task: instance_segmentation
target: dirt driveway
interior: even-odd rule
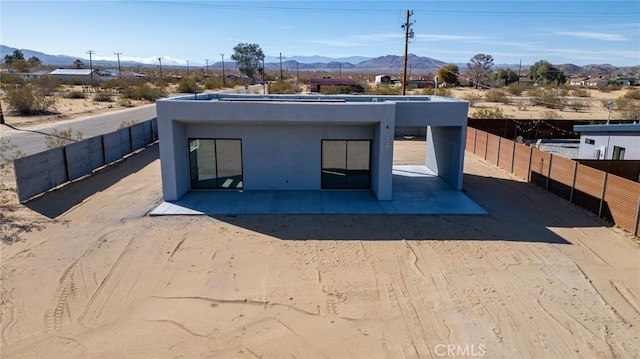
[[[145,215],[160,201],[160,174],[156,148],[151,148],[100,174],[69,186],[29,204],[30,209],[57,219],[40,231],[25,234],[23,242],[2,246],[2,358],[199,358],[427,358],[450,357],[523,358],[638,358],[640,354],[640,246],[618,229],[607,228],[591,216],[544,191],[517,180],[468,154],[465,164],[465,191],[491,214],[487,216],[325,216],[150,217]],[[423,156],[420,142],[396,142],[398,163],[418,163]]]

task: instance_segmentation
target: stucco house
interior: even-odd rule
[[[468,105],[466,101],[433,96],[366,96],[350,95],[336,96],[290,95],[199,94],[157,100],[157,111],[163,195],[164,201],[176,201],[189,192],[202,190],[251,191],[269,190],[288,191],[370,191],[380,201],[393,200],[393,150],[396,127],[427,127],[425,166],[454,191],[462,191],[464,150],[465,146]]]
[[[636,123],[630,124],[613,124],[591,125],[574,125],[574,131],[580,133],[580,143],[578,157],[580,159],[623,160],[640,160],[640,124]]]

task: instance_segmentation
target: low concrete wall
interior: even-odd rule
[[[153,119],[110,133],[94,137],[88,139],[20,158],[14,161],[14,165],[18,195],[18,199],[22,203],[37,195],[41,194],[63,184],[91,174],[97,169],[121,159],[136,150],[158,141],[157,120]]]

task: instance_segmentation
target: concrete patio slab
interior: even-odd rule
[[[484,215],[488,213],[462,192],[454,190],[425,166],[417,165],[394,165],[393,170],[393,201],[378,201],[372,191],[366,190],[279,191],[238,191],[234,190],[202,191],[191,191],[177,201],[164,202],[151,212],[151,216],[174,215],[209,215],[268,214],[342,214],[383,215]]]

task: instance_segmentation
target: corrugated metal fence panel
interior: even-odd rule
[[[638,202],[640,198],[640,183],[632,181],[614,175],[608,174],[603,209],[601,217],[614,223],[618,226],[631,232],[635,231],[635,227],[636,212],[638,208]]]
[[[531,148],[525,145],[519,143],[515,143],[513,173],[518,176],[524,179],[528,178],[528,172],[529,160],[530,152]]]
[[[596,214],[598,214],[603,183],[605,173],[601,171],[584,165],[578,164],[576,175],[575,186],[572,203],[584,208]]]
[[[134,125],[130,127],[131,142],[132,146],[132,150],[136,150],[145,147],[149,142],[148,137],[145,126],[145,122],[139,123]]]
[[[29,198],[49,190],[59,185],[68,181],[63,147],[59,147],[14,160],[14,167],[19,201],[22,202]]]
[[[102,136],[97,136],[65,146],[67,159],[68,172],[70,181],[74,180],[83,176],[91,174],[95,169],[105,165],[104,160],[102,144]]]
[[[153,118],[151,121],[152,135],[152,142],[154,142],[158,140],[158,129],[157,118]],[[468,129],[469,131],[469,128]]]
[[[487,143],[487,147],[486,160],[492,164],[495,165],[499,164],[498,163],[498,158],[500,138],[497,136],[492,134],[488,134]]]
[[[554,155],[551,164],[551,170],[548,190],[565,199],[569,200],[571,195],[571,188],[573,184],[573,180],[575,161],[559,156]]]
[[[485,156],[487,140],[487,133],[479,130],[478,129],[476,139],[475,154],[479,157],[484,158]]]
[[[103,135],[105,148],[105,158],[107,163],[110,163],[119,160],[131,151],[129,132],[129,128],[119,129],[118,131]]]
[[[549,153],[532,148],[531,160],[531,164],[530,169],[531,169],[530,182],[534,183],[546,189],[547,175],[548,177],[549,164],[551,157]]]
[[[474,151],[475,141],[476,129],[467,126],[466,145],[465,150],[468,152],[473,153]]]
[[[508,171],[511,171],[512,159],[513,161],[514,142],[500,137],[500,144],[499,161],[498,166]]]

